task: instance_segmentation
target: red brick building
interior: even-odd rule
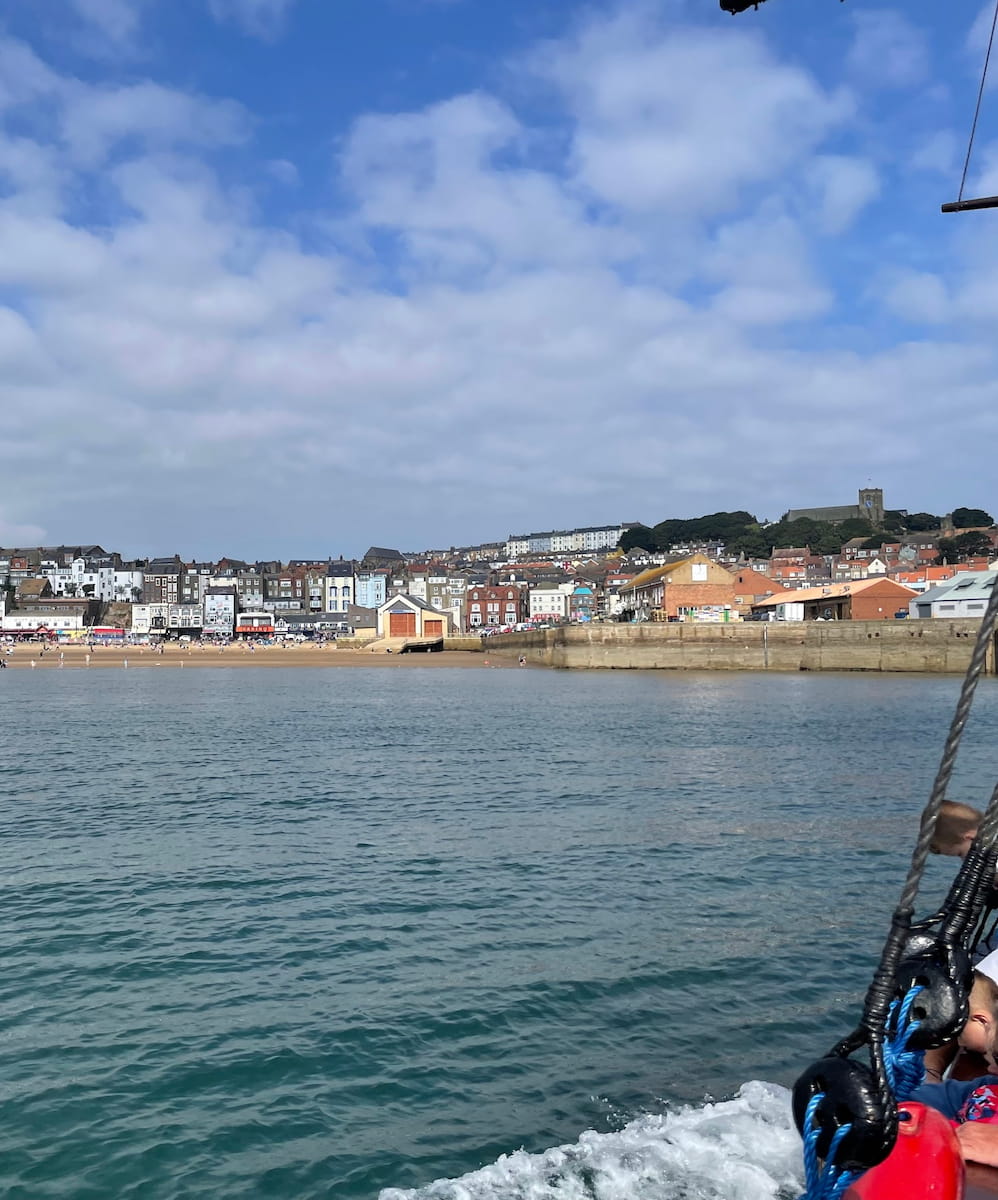
[[[525,590],[517,585],[506,584],[497,586],[476,585],[469,588],[466,597],[467,624],[469,632],[484,627],[512,626],[526,621],[527,602]]]

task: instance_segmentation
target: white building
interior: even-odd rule
[[[511,559],[529,553],[530,543],[530,535],[511,535],[507,540],[505,546],[505,551],[507,558]]]
[[[170,632],[201,632],[204,622],[203,612],[200,605],[168,603],[153,603],[151,604],[134,604],[132,610],[132,633],[140,636],[155,635],[163,636]]]
[[[217,637],[233,637],[237,610],[237,596],[235,587],[207,588],[202,605],[204,619],[203,630],[206,635]]]
[[[909,613],[911,618],[982,618],[992,591],[998,579],[998,571],[972,572],[959,572],[949,580],[926,591],[909,602]]]
[[[82,631],[86,626],[85,617],[82,612],[61,614],[43,613],[27,613],[20,611],[14,611],[0,617],[0,632],[29,632],[42,628],[56,632]]]
[[[531,588],[528,598],[528,616],[531,621],[560,621],[567,620],[569,616],[571,598],[575,587],[574,583],[566,583],[555,586]]]
[[[352,561],[342,559],[330,563],[327,569],[325,584],[325,611],[331,613],[346,613],[354,601],[355,591],[355,581]]]
[[[144,574],[142,570],[133,566],[124,566],[119,569],[114,569],[112,575],[112,600],[122,602],[133,602],[141,598],[144,581]]]

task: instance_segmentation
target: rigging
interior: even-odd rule
[[[977,97],[959,189],[957,200],[941,204],[941,212],[946,213],[998,208],[998,195],[964,199],[964,192],[983,98],[998,19],[998,0],[996,0],[988,44]],[[720,8],[724,11],[734,15],[744,12],[750,8],[757,9],[764,0],[719,0]]]

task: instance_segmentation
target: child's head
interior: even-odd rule
[[[983,818],[983,814],[977,809],[969,805],[957,802],[944,801],[937,820],[930,848],[931,852],[942,855],[964,857],[967,853]]]
[[[992,952],[979,962],[974,969],[973,983],[969,999],[969,1018],[959,1038],[960,1045],[965,1049],[979,1053],[989,1060],[989,1066],[993,1067],[998,1041],[998,952]]]

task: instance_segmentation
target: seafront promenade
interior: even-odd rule
[[[699,624],[592,624],[494,636],[484,640],[468,637],[452,640],[442,652],[399,654],[359,643],[256,644],[241,641],[225,646],[170,642],[155,646],[18,645],[12,655],[2,655],[8,667],[19,669],[169,668],[208,667],[384,667],[396,669],[540,666],[559,669],[782,671],[840,671],[961,674],[966,670],[977,634],[977,620],[957,620]],[[996,674],[995,643],[988,648],[985,672]]]
[[[196,643],[164,643],[162,648],[135,645],[86,647],[77,645],[43,647],[37,644],[21,643],[11,655],[2,654],[9,669],[146,669],[276,667],[308,667],[313,668],[372,667],[402,669],[417,667],[441,668],[482,667],[485,663],[482,654],[459,650],[445,650],[437,653],[389,654],[358,648],[347,648],[331,643],[322,648],[307,643],[296,645],[252,646],[246,643],[234,643],[226,647],[200,646]]]
[[[723,670],[732,671],[860,671],[943,674],[964,674],[975,644],[979,622],[973,619],[917,620],[698,623],[597,624],[563,627],[493,638],[488,649],[496,660],[516,662],[521,655],[531,664],[567,669]],[[985,672],[995,674],[995,642],[988,647]]]

